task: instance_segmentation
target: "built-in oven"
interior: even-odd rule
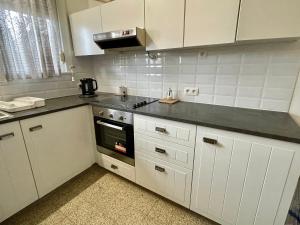
[[[95,133],[97,145],[97,149],[99,152],[122,161],[131,165],[134,165],[134,141],[133,118],[133,114],[131,113],[122,111],[99,107],[93,107]]]

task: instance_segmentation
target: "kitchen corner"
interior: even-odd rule
[[[300,31],[299,0],[280,1],[242,0],[229,0],[225,3],[215,0],[43,0],[18,1],[0,0],[0,9],[0,225],[246,225],[300,225]]]

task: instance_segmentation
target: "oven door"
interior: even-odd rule
[[[98,148],[101,152],[107,154],[109,151],[109,155],[115,158],[114,156],[122,155],[130,158],[134,160],[134,144],[133,125],[117,122],[97,117],[94,117],[95,129],[96,139],[97,145],[101,148]]]

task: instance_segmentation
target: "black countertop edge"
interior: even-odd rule
[[[172,105],[166,105],[157,102],[134,110],[120,108],[116,106],[114,107],[110,106],[109,108],[130,112],[137,114],[175,121],[223,130],[251,135],[289,142],[300,144],[300,128],[288,113],[276,112],[260,110],[237,108],[196,103],[182,102]],[[107,93],[98,93],[98,97],[83,99],[78,97],[78,95],[69,96],[46,100],[46,106],[29,110],[13,113],[11,113],[14,117],[4,119],[0,120],[0,124],[2,124],[31,118],[74,108],[89,105],[103,107],[107,107],[107,105],[101,103],[101,99],[104,99],[113,96],[113,94]]]

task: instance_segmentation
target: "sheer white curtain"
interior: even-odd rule
[[[61,51],[60,36],[55,0],[0,0],[0,47],[1,51],[0,56],[0,79],[8,80],[29,79],[42,78],[54,76],[59,76],[61,73],[60,55]]]

